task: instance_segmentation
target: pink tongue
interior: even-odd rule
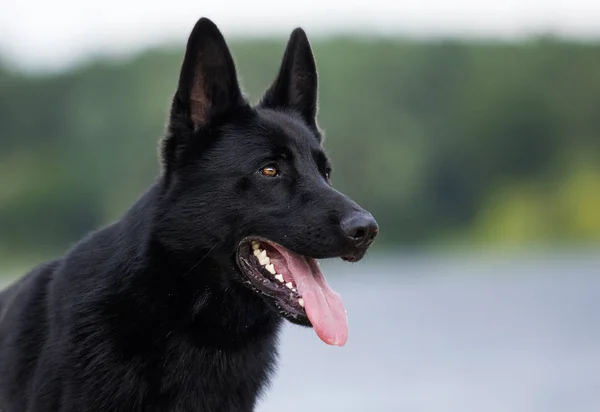
[[[331,289],[327,283],[315,259],[306,258],[286,250],[278,249],[286,261],[288,275],[292,277],[304,302],[307,315],[315,331],[321,340],[330,345],[344,346],[348,337],[348,326],[346,314],[340,295]]]

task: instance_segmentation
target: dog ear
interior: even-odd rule
[[[219,116],[227,113],[233,109],[248,105],[242,94],[238,81],[234,62],[223,36],[215,24],[207,18],[201,18],[196,24],[189,37],[183,63],[181,69],[178,87],[172,102],[168,136],[163,144],[163,153],[166,163],[180,145],[190,138],[199,130],[209,128],[212,121]]]
[[[297,112],[308,124],[316,129],[317,99],[318,80],[315,60],[306,34],[302,28],[296,28],[292,33],[288,42],[277,78],[264,95],[261,103],[262,107],[291,109]]]
[[[179,80],[178,89],[175,96],[174,109],[180,114],[187,115],[195,129],[208,125],[213,117],[245,103],[238,83],[234,61],[223,37],[216,25],[210,20],[202,17],[196,24],[191,33],[188,42]]]

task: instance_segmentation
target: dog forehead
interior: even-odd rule
[[[269,109],[261,109],[257,111],[257,120],[263,135],[269,139],[271,143],[284,147],[292,147],[304,151],[309,151],[320,148],[317,137],[301,119],[292,113],[282,112]]]

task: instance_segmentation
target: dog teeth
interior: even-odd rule
[[[269,262],[268,257],[266,257],[266,251],[263,250],[259,255],[258,258],[260,264],[264,266],[265,266],[270,263]]]
[[[303,298],[299,298],[298,301],[299,305],[304,308],[305,305],[304,302]]]
[[[267,255],[267,251],[259,248],[258,243],[252,243],[254,257],[255,255],[261,265],[265,266],[270,264],[270,259]]]
[[[274,275],[275,279],[281,283],[284,283],[287,288],[297,293],[297,290],[292,282],[285,282],[283,275],[276,272],[274,265],[270,263],[270,259],[267,255],[266,250],[260,248],[260,244],[256,241],[252,241],[253,254],[256,256],[260,264],[270,273]]]
[[[262,261],[264,261],[267,256],[266,250],[261,250],[258,256],[259,260],[261,263],[262,265]]]

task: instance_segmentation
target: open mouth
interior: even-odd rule
[[[316,259],[298,254],[274,242],[261,238],[254,237],[244,239],[238,247],[237,259],[240,268],[251,284],[256,290],[274,300],[284,316],[292,322],[308,325],[312,325],[318,336],[327,344],[342,346],[346,343],[348,335],[348,327],[345,309],[339,295],[329,287],[320,269]]]

